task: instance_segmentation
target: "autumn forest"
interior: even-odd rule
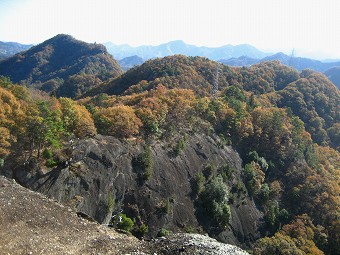
[[[253,200],[263,216],[260,238],[252,243],[248,249],[255,255],[290,254],[303,255],[340,254],[340,93],[339,89],[322,74],[311,70],[298,71],[277,61],[262,62],[248,67],[230,67],[205,58],[176,55],[150,60],[123,73],[116,65],[114,75],[97,64],[81,69],[70,75],[64,70],[48,76],[45,80],[37,81],[37,74],[31,75],[31,80],[24,77],[16,80],[8,74],[0,77],[0,167],[5,172],[31,161],[48,169],[55,169],[64,164],[69,152],[69,140],[89,139],[98,135],[109,136],[142,144],[146,152],[136,161],[145,172],[142,185],[146,185],[152,177],[153,167],[147,148],[159,140],[173,145],[175,157],[183,153],[188,138],[194,134],[217,135],[222,147],[229,146],[238,152],[242,160],[242,183],[234,187],[228,187],[228,179],[231,175],[231,168],[215,169],[211,166],[209,175],[203,172],[195,176],[195,203],[213,217],[212,226],[216,229],[228,228],[231,217],[229,207],[240,194]],[[228,189],[228,200],[218,198],[226,196],[221,190]],[[61,72],[64,76],[62,81],[57,77]],[[21,62],[29,61],[22,55]],[[40,65],[40,72],[45,69]]]

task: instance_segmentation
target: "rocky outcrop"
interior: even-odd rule
[[[159,255],[173,254],[190,255],[196,254],[213,255],[248,255],[250,254],[241,249],[233,245],[225,244],[219,242],[207,236],[202,235],[198,234],[178,234],[174,235],[170,235],[165,238],[159,238],[152,241],[151,243]]]
[[[184,148],[180,153],[175,153],[173,143],[158,141],[150,144],[153,165],[151,177],[145,179],[141,169],[135,166],[136,159],[144,150],[143,143],[136,141],[123,141],[110,137],[99,135],[93,138],[77,141],[70,145],[70,151],[69,158],[65,159],[63,165],[51,170],[44,169],[32,163],[16,168],[12,176],[23,185],[52,197],[65,204],[72,205],[79,211],[88,215],[103,224],[108,224],[112,215],[116,214],[120,209],[130,217],[135,219],[137,225],[143,223],[149,225],[149,236],[156,236],[159,230],[163,228],[177,232],[193,231],[208,232],[223,242],[234,244],[249,244],[259,237],[259,228],[262,216],[251,199],[247,195],[235,196],[234,202],[230,205],[232,217],[229,227],[224,231],[212,228],[207,218],[199,217],[193,189],[193,184],[195,176],[198,172],[203,171],[208,164],[217,169],[223,165],[227,164],[235,170],[227,183],[231,194],[234,185],[241,183],[242,162],[237,152],[230,147],[223,146],[217,138],[195,134],[186,140]]]

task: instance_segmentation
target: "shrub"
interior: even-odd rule
[[[164,210],[166,214],[170,213],[171,207],[170,199],[168,197],[165,203]]]
[[[54,159],[50,158],[52,159],[47,159],[45,165],[45,166],[50,167],[54,167],[58,165],[58,161],[57,163]]]
[[[110,213],[113,209],[115,205],[115,200],[112,194],[111,193],[108,195],[108,199],[106,209],[106,213]]]
[[[262,204],[266,204],[268,202],[270,194],[270,189],[268,185],[269,184],[264,183],[261,187],[261,189],[259,191],[257,196],[260,200]]]
[[[225,228],[231,219],[231,215],[230,208],[228,204],[228,192],[227,187],[223,181],[222,176],[217,176],[210,181],[206,186],[204,191],[201,193],[200,198],[201,203],[207,214],[212,216],[213,219],[220,227]]]
[[[231,213],[229,205],[226,203],[219,203],[214,200],[212,203],[213,206],[212,207],[211,211],[214,218],[218,223],[221,226],[225,227],[229,222],[231,217]]]
[[[232,174],[234,173],[234,169],[233,168],[228,165],[230,164],[225,164],[221,166],[218,170],[218,171],[222,176],[224,181],[226,181],[232,178]]]
[[[177,143],[175,148],[174,151],[174,152],[176,156],[180,155],[180,153],[184,150],[185,146],[185,139],[181,138]]]
[[[149,146],[145,146],[144,151],[138,155],[138,156],[134,163],[135,167],[141,171],[142,172],[142,176],[144,180],[149,180],[153,173],[153,160],[150,146],[148,145]]]
[[[186,226],[184,229],[185,233],[195,233],[196,232],[193,226],[189,225],[190,226]]]
[[[173,233],[172,232],[171,230],[164,229],[166,228],[161,228],[159,232],[158,233],[159,238],[160,237],[164,237],[169,235]]]
[[[53,157],[53,152],[52,151],[48,149],[44,149],[43,153],[42,151],[42,155],[45,159],[49,159]]]
[[[134,223],[132,219],[126,216],[126,214],[121,214],[121,220],[122,221],[118,222],[117,227],[120,229],[130,232],[132,227],[134,226]]]
[[[206,180],[202,172],[199,172],[195,175],[194,180],[193,190],[194,194],[195,194],[199,195],[204,189],[205,184]]]
[[[147,225],[143,223],[142,225],[133,229],[133,235],[137,237],[137,238],[141,238],[145,236],[147,234],[149,230],[148,225]]]
[[[265,179],[265,175],[263,171],[262,170],[260,165],[254,161],[252,161],[252,162],[245,165],[244,169],[244,173],[245,183],[249,192],[252,196],[258,194]]]
[[[215,167],[211,164],[209,163],[205,165],[203,172],[204,175],[207,180],[211,179],[214,175],[215,177]]]

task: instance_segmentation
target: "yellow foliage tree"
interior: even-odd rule
[[[99,133],[118,137],[122,138],[126,138],[130,137],[139,133],[139,129],[142,125],[141,120],[136,116],[132,107],[123,105],[119,105],[113,107],[105,108],[101,108],[96,112],[94,117],[96,126],[99,132]]]
[[[82,138],[95,135],[96,134],[96,130],[93,119],[92,119],[91,115],[88,111],[84,106],[78,105],[72,100],[68,98],[58,98],[61,105],[62,117],[63,125],[67,132],[72,133],[77,137]]]
[[[75,123],[74,132],[75,136],[81,138],[92,136],[96,134],[96,129],[91,115],[88,111],[84,106],[76,105],[74,105],[75,111],[75,115],[76,119]]]
[[[9,149],[11,145],[10,140],[11,142],[11,137],[10,133],[8,129],[4,127],[0,127],[0,159],[6,156],[10,153],[10,151]]]

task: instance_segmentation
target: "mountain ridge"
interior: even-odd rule
[[[223,59],[217,60],[220,62],[227,65],[236,66],[250,66],[257,63],[268,61],[278,60],[283,64],[291,66],[300,71],[304,69],[311,69],[319,72],[323,72],[340,90],[340,81],[338,77],[340,76],[340,61],[325,62],[318,60],[302,57],[295,57],[289,56],[281,52],[266,57],[265,58],[259,59],[250,58],[246,56],[242,56],[237,58]]]
[[[32,47],[28,50],[17,54],[0,62],[0,75],[7,76],[14,82],[22,84],[28,87],[37,88],[49,93],[55,93],[59,96],[64,96],[75,97],[83,91],[96,84],[111,77],[121,74],[122,70],[118,64],[101,44],[89,44],[76,39],[71,36],[64,34],[59,34],[37,45]],[[69,82],[70,78],[83,80],[78,87],[70,87]]]
[[[334,60],[323,61],[302,57],[297,57],[289,56],[281,52],[276,53],[272,55],[260,51],[248,44],[242,44],[234,46],[230,44],[218,47],[194,46],[196,45],[187,44],[181,40],[175,40],[155,46],[151,45],[145,45],[134,47],[127,44],[118,45],[111,42],[104,43],[111,55],[113,55],[120,61],[118,61],[124,71],[126,71],[134,66],[142,64],[145,60],[172,55],[180,54],[188,56],[200,56],[209,58],[231,66],[246,66],[265,61],[278,60],[282,63],[293,67],[300,71],[304,69],[311,69],[328,74],[327,70],[340,65],[340,60]],[[62,92],[57,92],[57,95],[63,95],[75,97],[75,94],[79,97],[81,93],[78,93],[64,94],[66,89],[62,87]],[[17,49],[13,52],[7,54],[7,57],[25,49],[28,45],[22,45],[24,48]],[[340,88],[340,82],[336,79],[330,79],[335,83],[338,88]],[[45,91],[50,89],[47,87],[59,86],[53,82],[55,84],[47,84]],[[331,71],[333,78],[337,76],[335,68]],[[17,43],[7,43],[13,45],[21,45]],[[1,42],[0,43],[0,59],[1,57]],[[92,86],[98,85],[97,81],[96,84],[89,85]],[[12,81],[16,81],[13,77]],[[105,55],[105,50],[102,51]]]
[[[234,46],[230,44],[218,47],[197,46],[188,44],[181,40],[175,40],[155,46],[151,45],[145,45],[134,47],[127,44],[119,45],[109,42],[103,44],[107,47],[109,53],[113,55],[115,58],[120,59],[131,56],[136,55],[144,59],[149,59],[159,57],[163,57],[176,54],[183,54],[189,56],[196,56],[207,57],[213,60],[216,60],[220,58],[233,57],[238,57],[245,54],[251,57],[257,58],[261,58],[270,55],[263,52],[248,44],[242,44]]]

